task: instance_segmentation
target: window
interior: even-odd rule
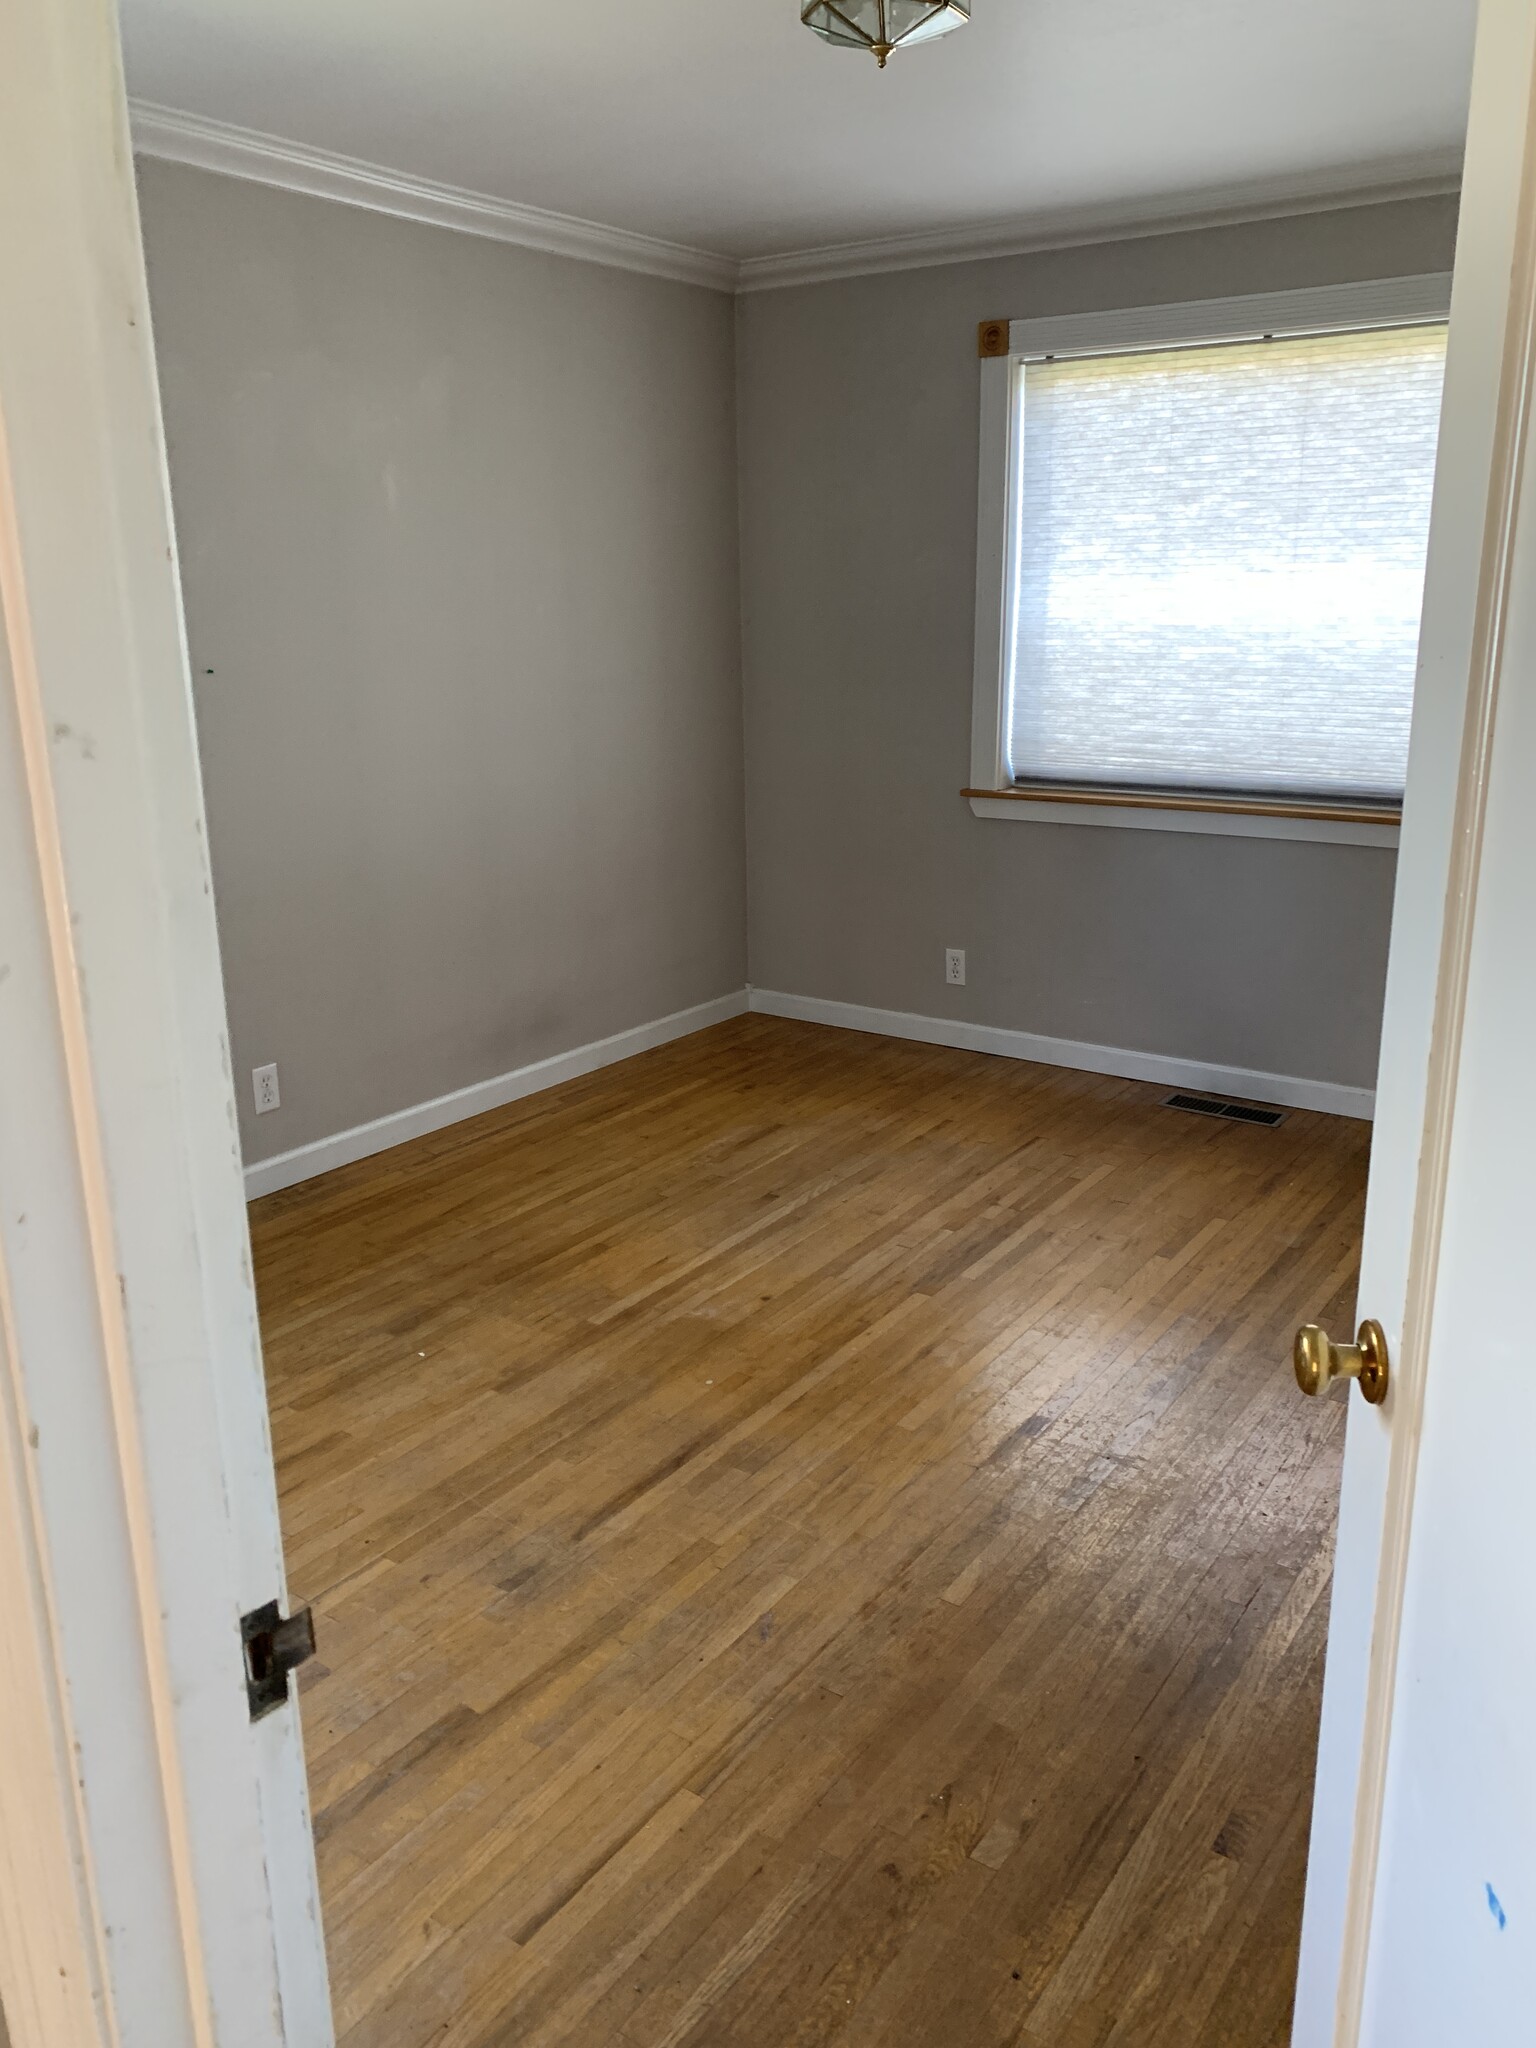
[[[1386,836],[1403,791],[1445,348],[1445,279],[1012,325],[1007,355],[989,363],[991,448],[984,447],[982,570],[978,617],[976,795],[1078,803],[1138,824],[1164,809],[1186,830],[1190,806],[1212,818],[1313,819],[1368,829],[1322,836]]]

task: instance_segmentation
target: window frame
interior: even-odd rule
[[[1012,601],[1008,570],[1014,555],[1016,420],[1021,364],[1047,357],[1081,357],[1287,336],[1443,323],[1449,316],[1451,274],[1438,272],[1366,282],[984,324],[982,348],[1006,326],[1006,350],[984,353],[980,363],[980,438],[975,649],[970,784],[963,793],[977,817],[1396,846],[1399,822],[1347,803],[1115,791],[1013,783],[1008,774],[1006,753],[1007,673]]]

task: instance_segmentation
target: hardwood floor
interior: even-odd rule
[[[322,1666],[306,1675],[304,1712],[339,2029],[346,2048],[1109,2048],[1281,2048],[1294,1967],[1344,1400],[1303,1401],[1286,1362],[1297,1320],[1350,1321],[1369,1128],[1299,1112],[1271,1132],[1168,1112],[1154,1087],[749,1017],[258,1203],[252,1216],[293,1590],[316,1604]]]

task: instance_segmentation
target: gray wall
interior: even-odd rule
[[[1365,1086],[1373,1076],[1394,862],[1380,850],[974,819],[958,793],[968,778],[976,485],[976,321],[1392,275],[1450,265],[1455,202],[1426,200],[761,293],[736,304],[709,292],[539,254],[155,161],[140,177],[244,1138],[253,1161],[741,987],[740,983]],[[249,1109],[249,1069],[276,1059],[284,1107],[257,1122]],[[969,987],[944,986],[946,945],[967,948]]]
[[[140,181],[244,1142],[251,1161],[740,988],[744,979],[744,857],[732,309],[723,295],[541,254],[158,162],[140,164]],[[280,1062],[283,1108],[252,1120],[250,1068]]]
[[[748,796],[750,977],[755,986],[1356,1085],[1373,1082],[1395,861],[1386,850],[974,818],[957,792],[969,781],[978,393],[975,332],[978,321],[1180,300],[1449,269],[1454,245],[1455,201],[1421,200],[748,295],[737,308]],[[944,986],[944,947],[967,948],[968,987]]]

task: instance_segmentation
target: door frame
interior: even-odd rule
[[[332,2030],[297,1705],[250,1720],[239,1617],[285,1592],[180,596],[117,25],[112,0],[17,0],[0,11],[0,865],[0,1603],[0,1995],[16,2048],[327,2048]]]
[[[17,2048],[325,2048],[332,2035],[297,1709],[249,1723],[239,1665],[238,1614],[284,1592],[271,1469],[191,702],[117,29],[110,0],[24,0],[0,13],[0,267],[8,297],[0,345],[0,1599],[0,1991]],[[1440,464],[1386,1019],[1362,1305],[1389,1324],[1397,1376],[1385,1416],[1353,1404],[1295,2036],[1299,2048],[1356,2048],[1367,1965],[1456,1068],[1498,688],[1512,507],[1529,431],[1536,292],[1536,0],[1482,0]]]
[[[1358,2048],[1363,2023],[1451,1137],[1502,662],[1515,507],[1529,439],[1536,340],[1536,0],[1480,0],[1408,778],[1397,872],[1359,1308],[1386,1326],[1394,1366],[1385,1407],[1350,1406],[1292,2048]]]

